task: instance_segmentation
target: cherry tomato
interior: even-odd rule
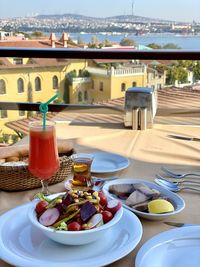
[[[46,201],[41,201],[39,202],[38,202],[35,209],[38,214],[43,213],[41,212],[45,211],[46,207],[48,204],[48,202]]]
[[[102,206],[105,206],[107,203],[107,199],[104,193],[103,192],[99,192],[98,194],[100,198],[100,202],[98,203]]]
[[[81,229],[81,225],[77,222],[71,222],[73,223],[69,223],[68,226],[68,230],[71,231],[79,231]]]
[[[109,211],[103,211],[102,214],[103,218],[103,222],[106,223],[110,221],[113,217],[112,213]]]

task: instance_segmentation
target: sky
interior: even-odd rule
[[[196,22],[200,22],[200,0],[0,0],[0,18],[4,18],[24,16],[28,16],[38,14],[56,14],[73,13],[95,17],[103,17],[119,15],[130,15],[133,13],[134,15],[171,20],[181,21],[186,22],[192,22],[194,19]]]

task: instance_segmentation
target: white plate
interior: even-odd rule
[[[144,212],[139,211],[130,207],[125,204],[125,200],[121,200],[124,207],[132,211],[137,215],[143,218],[151,220],[161,220],[165,219],[170,216],[174,215],[182,211],[185,207],[185,203],[183,199],[181,197],[174,193],[154,183],[145,180],[135,179],[119,179],[112,181],[108,182],[103,186],[103,190],[105,194],[111,198],[117,198],[113,194],[109,193],[109,186],[116,184],[126,184],[143,183],[153,189],[156,189],[160,191],[162,195],[164,195],[168,197],[172,202],[174,207],[175,207],[175,211],[173,212],[166,213],[160,214],[155,214]]]
[[[141,248],[136,256],[136,260],[135,267],[150,267],[154,266],[165,267],[200,267],[200,226],[189,226],[185,227],[169,230],[155,236],[146,242]]]
[[[59,244],[49,239],[39,230],[29,223],[27,212],[30,207],[31,203],[29,203],[18,207],[7,212],[0,216],[0,258],[5,261],[15,266],[26,267],[42,267],[46,266],[51,267],[87,267],[92,266],[97,267],[106,265],[118,260],[128,254],[136,247],[140,240],[142,235],[142,226],[138,218],[129,211],[125,210],[122,219],[111,229],[97,241],[87,245],[77,246],[68,246]]]
[[[129,165],[129,160],[126,158],[120,155],[112,153],[100,152],[93,153],[94,157],[91,167],[91,172],[96,173],[109,173],[119,171],[128,167]]]

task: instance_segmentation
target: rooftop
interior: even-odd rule
[[[195,125],[199,125],[200,121],[199,117],[200,117],[198,110],[200,106],[200,90],[193,90],[189,88],[184,89],[172,88],[166,88],[164,89],[158,90],[158,107],[156,115],[154,122],[161,124],[167,124],[172,123],[182,125],[191,124]],[[74,125],[87,124],[91,125],[95,123],[100,126],[107,125],[117,125],[121,128],[123,128],[124,98],[115,99],[106,101],[96,104],[99,105],[105,105],[105,107],[116,107],[121,110],[121,114],[114,114],[84,113],[73,113],[69,111],[65,112],[53,113],[48,113],[47,119],[51,119],[60,122],[66,122]],[[41,115],[37,115],[30,119],[23,119],[6,123],[6,126],[16,131],[24,134],[28,134],[28,124],[30,120],[41,119]]]

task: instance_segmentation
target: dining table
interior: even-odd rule
[[[101,124],[73,124],[62,122],[58,122],[56,128],[56,133],[58,138],[69,140],[73,143],[74,149],[77,152],[91,153],[98,152],[106,152],[119,154],[129,159],[129,166],[122,170],[111,173],[99,173],[95,176],[105,177],[116,176],[120,179],[140,179],[154,182],[155,176],[157,174],[165,175],[161,169],[161,166],[166,166],[174,171],[185,172],[200,172],[200,142],[170,138],[170,135],[178,135],[192,137],[200,137],[200,126],[189,124],[185,125],[163,124],[155,123],[151,129],[141,130],[134,130],[121,126]],[[123,267],[121,266],[131,267],[135,266],[135,259],[139,250],[146,241],[158,234],[167,230],[173,229],[173,226],[166,225],[162,220],[156,221],[139,218],[141,222],[143,230],[142,238],[139,243],[128,255],[109,264],[110,267]],[[190,224],[200,224],[200,210],[198,204],[200,200],[200,193],[194,191],[186,190],[175,193],[184,199],[186,205],[184,210],[168,219],[173,222],[182,222]],[[0,191],[0,214],[2,215],[11,209],[15,208],[19,205],[30,202],[33,195],[39,191],[39,187],[35,189],[15,192]],[[65,181],[72,177],[69,175],[66,180],[59,183],[49,186],[50,191],[55,192],[61,192],[65,191]],[[15,266],[0,260],[0,267]],[[28,142],[28,136],[18,142],[18,144]],[[128,222],[123,223],[129,227]],[[137,232],[137,229],[132,230]]]

